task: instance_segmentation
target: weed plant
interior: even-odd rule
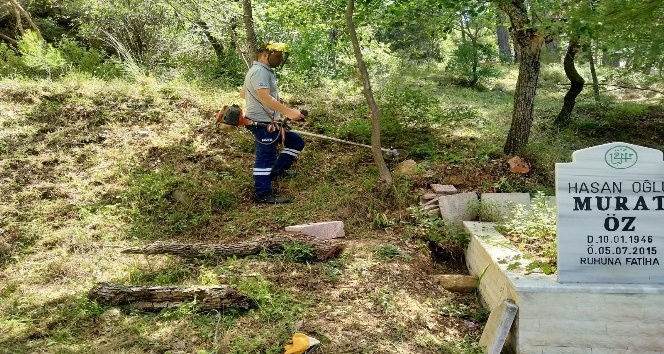
[[[529,270],[540,268],[544,273],[549,274],[554,273],[557,259],[556,226],[556,211],[555,206],[550,204],[549,199],[543,192],[538,192],[533,197],[530,206],[516,205],[511,209],[511,214],[503,221],[499,223],[498,227],[508,238],[514,244],[527,255],[527,259],[531,261],[527,268]]]

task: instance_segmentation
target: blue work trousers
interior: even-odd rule
[[[272,133],[268,132],[267,127],[257,126],[247,126],[254,136],[255,152],[255,162],[253,170],[255,196],[260,197],[268,195],[272,193],[272,178],[281,174],[286,170],[290,168],[292,164],[304,147],[304,140],[297,134],[293,132],[285,132],[284,142],[284,149],[277,155],[277,146],[281,141],[281,137],[278,131]]]

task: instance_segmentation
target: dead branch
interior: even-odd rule
[[[596,84],[599,86],[608,86],[617,87],[623,89],[629,89],[645,91],[649,91],[661,94],[664,94],[664,92],[662,91],[657,90],[649,88],[645,88],[639,87],[614,84],[604,83],[606,84]],[[568,86],[571,84],[567,83],[560,83],[556,85],[563,86]]]
[[[16,40],[1,33],[0,34],[0,39],[1,39],[11,44],[12,45],[17,45],[18,42]]]
[[[275,254],[282,253],[288,244],[295,242],[301,242],[312,246],[314,251],[312,257],[314,261],[323,261],[337,257],[345,250],[345,244],[339,240],[333,239],[321,240],[310,236],[299,234],[294,235],[274,235],[265,237],[255,240],[242,242],[231,244],[210,244],[196,243],[190,244],[166,242],[158,242],[140,247],[129,248],[122,251],[122,253],[133,254],[146,254],[150,255],[159,254],[169,254],[179,256],[185,258],[201,258],[206,259],[225,258],[234,256],[239,257],[244,257],[258,254],[264,251],[271,254]]]
[[[218,309],[236,308],[246,310],[255,306],[255,302],[232,287],[228,286],[198,287],[154,286],[150,287],[144,286],[125,286],[117,284],[102,282],[94,286],[88,293],[88,298],[102,305],[126,307],[132,309],[146,311],[157,311],[167,308],[175,308],[187,303],[195,303],[197,309],[204,311]]]

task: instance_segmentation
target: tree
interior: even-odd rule
[[[242,0],[243,10],[243,20],[245,27],[247,39],[247,46],[250,60],[248,61],[256,60],[257,56],[257,41],[254,26],[253,13],[251,0]]]
[[[37,35],[39,39],[43,39],[41,32],[38,26],[34,22],[32,17],[29,12],[25,10],[23,6],[16,0],[8,0],[6,5],[9,5],[11,13],[13,14],[15,21],[15,27],[14,31],[16,34],[16,38],[12,38],[11,33],[0,33],[0,39],[1,39],[11,44],[16,45],[17,43],[17,38],[24,35],[26,32],[23,23],[24,20],[33,32]]]
[[[345,15],[348,28],[355,56],[362,79],[363,85],[363,93],[371,111],[372,123],[371,136],[372,154],[374,161],[378,167],[381,181],[388,186],[392,185],[392,177],[383,158],[381,149],[380,122],[381,117],[379,108],[374,98],[367,69],[364,62],[353,19],[354,9],[354,0],[348,0]]]
[[[509,2],[500,0],[497,5],[510,17],[511,27],[514,37],[514,45],[518,54],[519,72],[515,91],[511,126],[504,147],[504,153],[509,154],[518,154],[523,151],[528,142],[533,119],[534,101],[540,70],[540,54],[544,39],[544,35],[540,29],[536,27],[529,13],[529,8],[524,0],[514,0]]]
[[[554,121],[555,124],[559,126],[564,126],[568,124],[574,107],[576,98],[582,91],[584,87],[585,81],[579,74],[574,63],[576,55],[580,50],[581,48],[578,37],[574,37],[570,39],[564,60],[564,69],[567,77],[570,81],[571,84],[564,98],[562,109]]]
[[[497,41],[499,49],[499,53],[501,61],[511,63],[513,59],[512,54],[511,48],[509,42],[509,33],[508,29],[504,24],[505,20],[504,15],[501,10],[497,10],[497,17],[498,23],[496,27],[496,31]]]

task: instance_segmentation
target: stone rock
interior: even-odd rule
[[[507,161],[510,166],[510,172],[514,173],[525,174],[529,172],[530,168],[528,164],[522,159],[518,156],[513,157]]]
[[[439,196],[438,194],[429,192],[420,196],[420,204],[425,204],[430,202],[433,200],[438,198]]]
[[[305,224],[290,226],[286,227],[285,230],[287,232],[294,232],[303,234],[321,239],[326,239],[341,238],[345,236],[344,227],[344,223],[341,221],[332,221],[328,222],[324,222]]]
[[[455,194],[457,193],[457,189],[452,185],[431,184],[431,189],[437,194],[448,195]]]
[[[408,176],[413,176],[416,174],[417,164],[414,160],[410,159],[402,162],[398,164],[395,168],[394,173],[395,175]]]
[[[451,275],[435,275],[433,279],[445,289],[452,292],[467,293],[472,293],[477,289],[478,285],[478,278],[474,276],[464,275],[458,275],[455,274]]]

